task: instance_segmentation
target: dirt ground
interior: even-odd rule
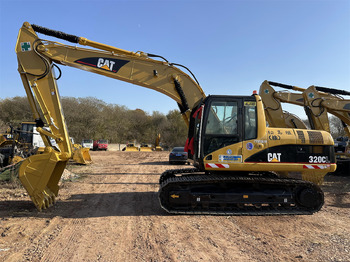
[[[22,188],[12,189],[0,184],[0,261],[187,261],[346,261],[350,261],[350,177],[341,177],[327,176],[323,189],[325,193],[325,204],[321,211],[311,216],[276,216],[260,217],[238,216],[204,216],[170,215],[160,208],[157,197],[159,175],[165,170],[180,167],[167,164],[168,152],[110,152],[91,152],[94,163],[89,166],[70,165],[69,170],[74,173],[83,175],[82,179],[64,183],[61,188],[55,206],[42,212],[38,212]]]

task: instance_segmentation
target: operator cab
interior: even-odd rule
[[[234,144],[241,143],[245,140],[255,139],[257,136],[257,109],[255,96],[207,96],[204,100],[199,102],[192,110],[190,122],[188,138],[186,144],[186,148],[188,152],[189,158],[193,160],[195,166],[203,167],[203,159],[211,153],[224,147]]]

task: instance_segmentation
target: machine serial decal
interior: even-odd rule
[[[227,164],[211,164],[207,163],[206,166],[208,168],[229,168],[229,165]]]
[[[264,144],[267,143],[267,140],[254,140],[254,143],[260,143]]]
[[[268,162],[280,162],[281,160],[281,155],[283,154],[279,153],[269,153],[267,154]]]
[[[240,155],[219,155],[219,160],[220,162],[224,162],[241,163],[242,161],[242,156]]]
[[[74,62],[77,63],[82,64],[84,65],[101,69],[112,72],[117,73],[120,69],[122,67],[130,61],[126,60],[116,59],[97,57],[89,57],[87,58],[79,59]]]

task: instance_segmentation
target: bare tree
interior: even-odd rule
[[[340,119],[334,116],[330,116],[329,118],[330,126],[330,130],[333,137],[334,138],[340,137],[341,136],[345,136],[345,131],[342,123]]]
[[[166,116],[158,111],[154,111],[151,115],[140,109],[130,110],[124,106],[111,104],[107,104],[101,100],[91,97],[82,98],[66,97],[62,97],[62,106],[69,133],[79,144],[82,139],[107,139],[112,143],[126,143],[132,141],[153,144],[158,134],[160,134],[162,143],[164,147],[182,146],[185,142],[187,134],[187,128],[178,110],[172,110]],[[15,97],[8,99],[0,100],[0,129],[6,130],[9,125],[17,126],[24,121],[33,121],[32,113],[26,98],[24,97]]]

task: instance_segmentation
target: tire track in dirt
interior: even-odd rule
[[[55,239],[55,241],[52,245],[48,246],[45,252],[41,258],[41,261],[50,261],[54,262],[59,261],[76,261],[76,258],[74,258],[75,252],[74,254],[75,247],[81,238],[84,231],[83,228],[85,228],[85,221],[82,219],[76,219],[72,221],[68,221],[68,223],[63,223],[66,225],[61,230],[59,234]]]
[[[86,235],[89,235],[89,238],[94,239],[89,232],[93,229],[90,222],[86,217],[93,216],[98,216],[99,209],[106,207],[102,194],[98,194],[94,195],[94,192],[101,192],[106,191],[98,184],[93,184],[94,179],[102,182],[106,180],[106,176],[100,174],[97,179],[95,178],[86,180],[89,183],[84,183],[81,189],[73,191],[77,194],[81,194],[83,192],[88,192],[89,196],[83,199],[78,209],[69,206],[64,215],[66,217],[61,219],[61,222],[64,226],[53,244],[48,247],[44,255],[41,259],[41,261],[77,261],[82,258],[84,254],[89,247],[81,240],[86,239]],[[90,243],[92,247],[94,243]],[[97,255],[94,260],[98,257]]]
[[[23,249],[8,257],[7,261],[39,261],[43,255],[46,249],[51,243],[55,241],[56,237],[59,235],[62,228],[59,223],[59,219],[53,218],[55,219],[47,220],[49,223],[49,225],[41,230],[40,234],[30,237],[29,242],[30,240],[30,246]]]
[[[127,251],[132,249],[126,243],[127,239],[112,237],[99,222],[102,216],[105,224],[110,225],[116,222],[114,217],[107,214],[132,214],[136,213],[134,209],[141,208],[148,208],[139,202],[144,202],[142,195],[134,194],[129,194],[130,190],[137,190],[129,185],[141,183],[141,187],[143,187],[142,183],[143,175],[133,175],[126,172],[129,170],[133,171],[133,165],[127,165],[125,170],[121,171],[126,171],[124,175],[115,175],[108,173],[98,173],[105,170],[99,167],[94,167],[94,174],[86,181],[90,190],[80,189],[75,191],[76,194],[85,195],[81,209],[69,211],[75,215],[65,214],[65,217],[84,217],[81,219],[76,218],[72,221],[64,222],[65,218],[61,222],[65,224],[60,233],[56,238],[55,243],[47,247],[45,254],[41,257],[41,261],[71,261],[84,258],[86,256],[85,260],[98,261],[96,260],[109,261],[113,261],[115,256],[112,248],[101,245],[99,250],[98,238],[100,234],[117,244],[123,245],[125,249],[120,251],[118,257],[124,257],[128,262],[133,256],[132,252]],[[125,225],[122,235],[132,235],[137,218],[135,215],[131,217],[119,217],[118,221]],[[115,191],[114,183],[121,184],[116,190],[126,194],[117,199],[113,195]],[[120,170],[110,167],[108,168],[120,174]],[[96,251],[93,252],[86,252],[92,248]],[[155,199],[150,199],[149,203],[153,203]],[[83,219],[85,217],[90,217],[93,219]],[[38,242],[35,246],[42,246]],[[147,182],[143,183],[147,186]],[[94,234],[89,233],[94,231]],[[76,255],[79,254],[79,259]]]

